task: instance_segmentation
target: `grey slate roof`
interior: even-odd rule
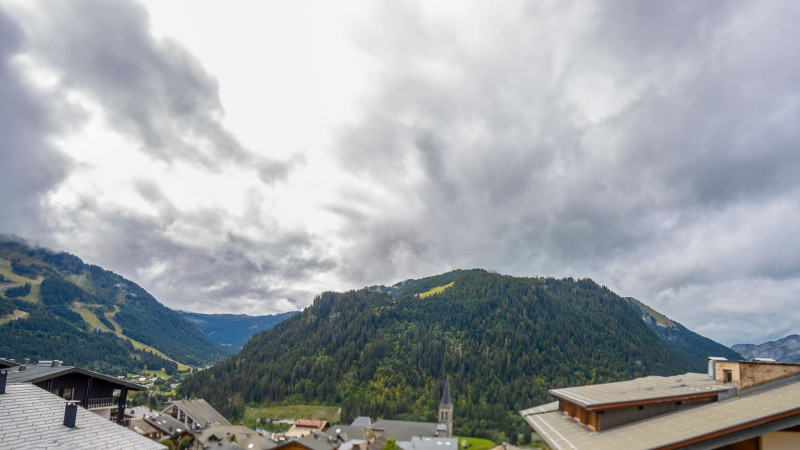
[[[14,367],[19,365],[19,363],[1,358],[0,359],[0,368],[9,368]]]
[[[418,437],[414,436],[409,442],[398,442],[397,445],[406,450],[458,450],[458,439],[454,438],[424,437]]]
[[[341,437],[343,442],[350,440],[365,440],[365,431],[366,427],[361,426],[335,425],[327,429],[326,433],[334,437]]]
[[[358,416],[351,424],[351,426],[358,426],[368,428],[372,426],[373,424],[370,417],[362,416]]]
[[[147,389],[145,387],[123,380],[81,368],[70,366],[66,366],[52,367],[48,364],[33,364],[25,366],[24,370],[20,371],[18,367],[9,368],[7,383],[35,383],[49,379],[73,373],[77,373],[95,378],[104,380],[122,387],[126,387],[130,390],[142,391]]]
[[[226,444],[230,441],[231,436],[236,436],[236,442],[237,448],[251,448],[257,450],[266,450],[274,448],[277,444],[271,440],[260,435],[255,431],[242,425],[213,425],[196,434],[195,438],[202,448],[208,448],[219,449],[219,443]]]
[[[332,450],[338,446],[338,441],[333,437],[323,432],[315,432],[308,436],[295,441],[296,442],[312,450]]]
[[[177,406],[196,423],[203,427],[216,424],[230,425],[230,422],[226,419],[209,404],[204,399],[197,399],[193,400],[183,400],[174,402],[162,410],[162,412],[166,411],[174,405]]]
[[[399,441],[410,441],[415,436],[426,436],[431,437],[435,436],[438,423],[417,422],[390,420],[380,420],[373,425],[372,430],[376,431],[383,430],[383,436],[387,438],[393,438]]]
[[[173,417],[168,414],[155,413],[153,414],[148,414],[143,417],[145,421],[152,426],[157,428],[162,431],[165,435],[174,436],[182,434],[184,431],[193,434],[191,430],[187,428],[184,423]]]
[[[25,383],[11,383],[6,386],[6,394],[0,395],[0,448],[74,449],[125,449],[138,450],[163,449],[163,446],[121,426],[80,407],[77,408],[76,428],[69,428],[63,425],[64,413],[67,401],[33,385]]]

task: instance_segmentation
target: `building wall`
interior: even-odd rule
[[[716,369],[715,373],[716,375],[715,380],[721,382],[731,382],[735,383],[741,388],[739,374],[739,362],[719,361],[715,363]],[[730,380],[725,380],[726,371],[730,371],[731,376]]]
[[[111,408],[104,408],[100,409],[96,409],[90,410],[94,413],[106,419],[110,420],[111,414]]]
[[[769,382],[788,377],[796,374],[800,374],[800,365],[794,365],[774,363],[744,362],[718,361],[716,364],[716,381],[725,382],[726,371],[730,371],[731,378],[730,382],[736,383],[739,390],[745,389]]]
[[[795,450],[800,448],[800,433],[794,432],[774,432],[772,433],[768,433],[760,437],[760,450]]]
[[[794,365],[787,365],[767,363],[740,363],[740,378],[741,384],[738,389],[744,389],[768,382],[788,377],[800,373],[800,366]]]
[[[678,410],[680,406],[673,403],[660,403],[662,404],[644,405],[641,410],[636,406],[628,408],[606,411],[597,414],[598,420],[598,430],[605,430],[640,420]]]

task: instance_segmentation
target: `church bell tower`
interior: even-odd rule
[[[441,401],[439,407],[439,425],[446,425],[446,436],[439,436],[442,437],[453,437],[453,405],[451,399],[449,384],[449,377],[447,377],[444,388]]]

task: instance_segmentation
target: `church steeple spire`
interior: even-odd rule
[[[448,408],[452,409],[453,405],[451,399],[450,389],[449,384],[449,375],[446,380],[443,392],[442,399],[439,406],[441,408]]]
[[[453,406],[451,398],[449,383],[449,375],[446,379],[445,385],[443,390],[442,399],[439,406],[439,423],[446,426],[446,436],[442,437],[453,437]]]

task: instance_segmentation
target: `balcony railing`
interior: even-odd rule
[[[113,397],[100,397],[96,398],[92,398],[88,400],[87,405],[87,409],[107,408],[115,406],[117,403],[117,398]]]

